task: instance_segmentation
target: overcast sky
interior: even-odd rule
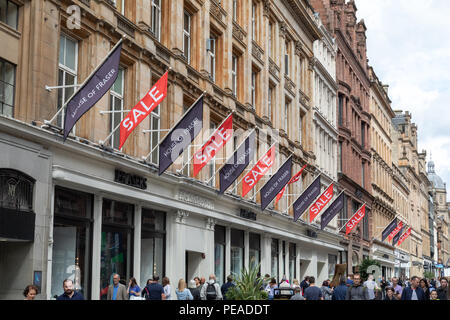
[[[418,125],[419,151],[427,150],[427,162],[432,152],[432,158],[435,163],[437,173],[447,184],[447,195],[450,190],[450,45],[449,37],[450,33],[450,1],[446,0],[356,0],[357,12],[358,19],[364,19],[367,29],[369,63],[374,69],[379,79],[384,83],[390,85],[389,92],[393,110],[409,110],[412,114],[412,121]]]

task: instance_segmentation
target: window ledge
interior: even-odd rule
[[[0,22],[0,31],[3,31],[8,34],[20,40],[21,36],[21,33],[7,24],[1,21]]]

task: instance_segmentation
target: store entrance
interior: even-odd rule
[[[185,275],[187,284],[189,284],[189,281],[195,279],[193,278],[197,276],[201,278],[202,276],[207,277],[207,275],[204,275],[200,274],[200,265],[203,259],[202,257],[202,253],[191,251],[186,251],[185,254],[185,262],[186,260],[185,269]]]

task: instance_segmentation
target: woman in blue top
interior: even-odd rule
[[[193,300],[193,297],[189,289],[186,288],[186,283],[184,279],[180,279],[178,284],[178,288],[176,290],[177,299],[180,300]]]
[[[141,288],[138,286],[135,278],[133,277],[132,277],[129,282],[129,284],[127,290],[129,296],[129,300],[134,300],[137,298],[135,297],[140,297]]]

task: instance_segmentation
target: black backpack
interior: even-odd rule
[[[208,283],[206,290],[206,299],[209,300],[216,300],[217,296],[215,285],[213,284]]]

